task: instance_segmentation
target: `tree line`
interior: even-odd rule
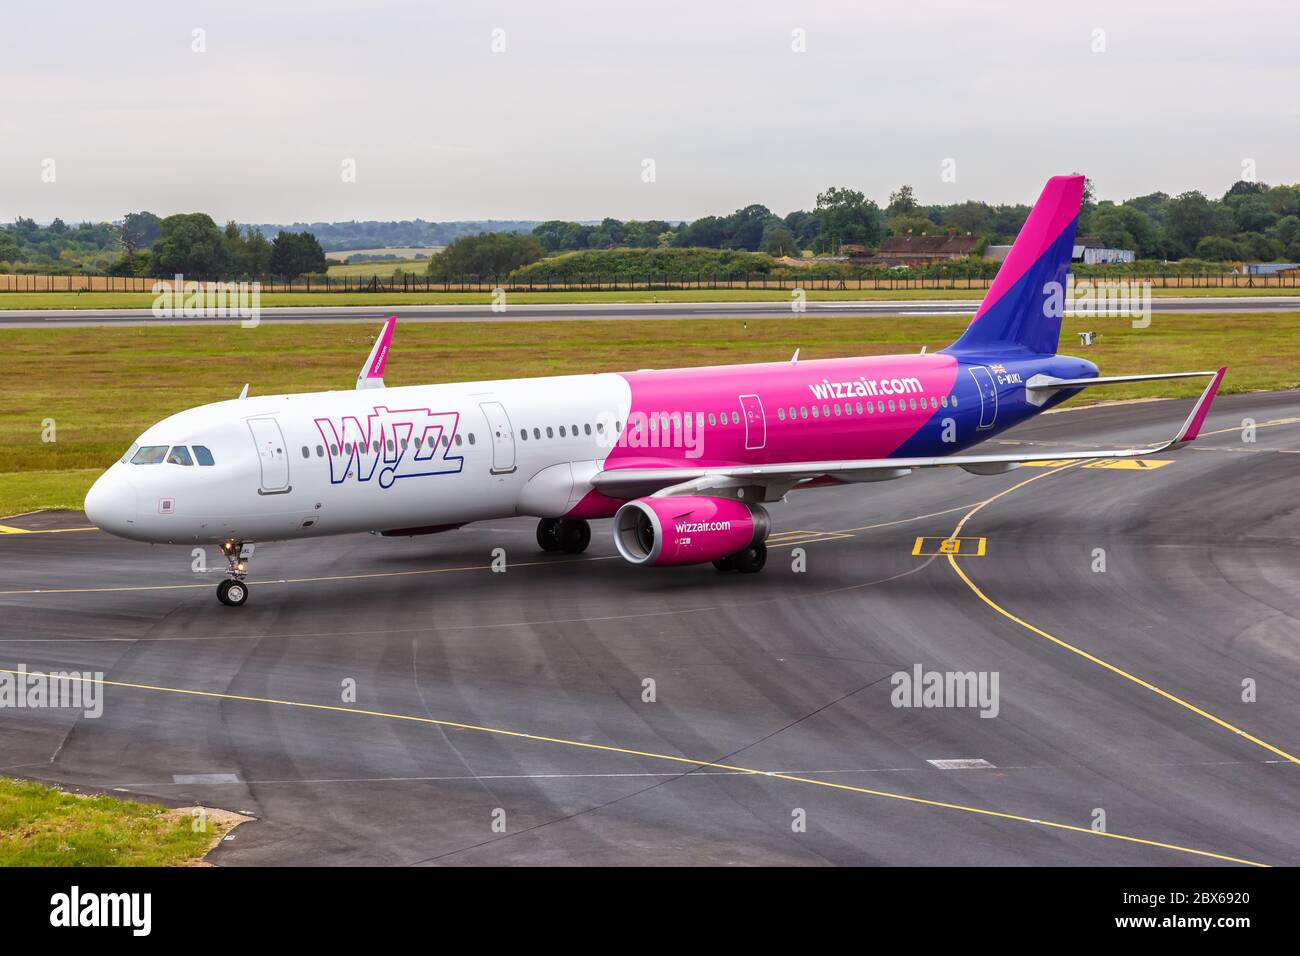
[[[107,270],[109,275],[166,277],[179,274],[198,279],[252,278],[271,275],[289,278],[312,273],[323,273],[327,267],[327,259],[321,245],[311,233],[282,231],[269,241],[255,227],[242,227],[232,220],[222,229],[205,213],[179,214],[163,218],[144,212],[128,214],[123,223],[121,236],[122,254]]]
[[[407,232],[424,240],[433,235],[425,226],[448,227],[437,234],[459,236],[427,266],[430,276],[499,275],[557,253],[609,249],[703,249],[765,253],[774,257],[837,253],[856,247],[873,248],[890,236],[967,234],[995,244],[1011,243],[1023,224],[1030,205],[971,202],[922,205],[909,184],[892,192],[883,208],[859,190],[833,186],[816,195],[815,207],[778,216],[762,204],[749,204],[728,215],[709,215],[693,221],[603,219],[600,223],[553,220],[540,223],[489,221],[431,224],[416,219]],[[296,231],[282,228],[268,241],[269,228],[228,223],[223,230],[205,213],[190,213],[161,218],[147,211],[127,214],[121,223],[66,224],[60,218],[45,226],[23,217],[0,227],[0,270],[79,272],[158,276],[180,272],[198,277],[293,276],[326,271],[327,263],[316,230],[331,223]],[[1095,200],[1090,182],[1086,187],[1078,235],[1095,237],[1108,247],[1133,249],[1140,261],[1300,261],[1300,185],[1271,186],[1242,180],[1216,199],[1194,190],[1172,196],[1159,191],[1117,202]],[[334,239],[381,244],[391,239],[372,223],[345,223]]]
[[[604,220],[598,224],[546,221],[531,231],[548,253],[617,247],[640,248],[674,248],[693,247],[765,252],[774,256],[797,255],[806,250],[821,254],[842,251],[845,246],[875,247],[887,237],[910,235],[970,235],[998,245],[1012,242],[1031,210],[1028,204],[991,204],[973,200],[948,205],[919,203],[910,184],[893,191],[883,209],[859,191],[836,186],[818,194],[813,210],[797,210],[780,217],[761,204],[748,205],[726,216],[707,216],[689,223]],[[1263,260],[1300,261],[1300,185],[1271,186],[1242,180],[1217,199],[1194,190],[1172,196],[1160,191],[1118,202],[1095,200],[1091,182],[1087,183],[1077,235],[1099,238],[1107,247],[1133,249],[1139,259],[1170,261],[1193,257],[1206,261]]]
[[[258,228],[229,222],[222,228],[206,213],[190,213],[161,217],[147,211],[127,214],[120,224],[100,223],[69,227],[58,218],[46,227],[20,216],[12,226],[0,227],[0,267],[25,267],[31,271],[78,271],[117,276],[168,277],[179,273],[195,279],[224,279],[273,275],[288,278],[327,271],[328,262],[319,241],[309,232],[281,231],[269,241]]]

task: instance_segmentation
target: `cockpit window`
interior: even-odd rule
[[[146,446],[140,447],[130,460],[132,464],[139,465],[155,464],[163,462],[168,450],[168,445]]]
[[[125,453],[120,460],[121,463],[127,463],[133,458],[139,447],[138,443],[132,445]]]
[[[191,466],[193,462],[188,449],[186,446],[174,446],[166,459],[167,463],[176,464],[186,466]]]
[[[214,465],[214,460],[210,451],[206,446],[196,445],[193,448],[194,455],[199,466],[210,466]]]

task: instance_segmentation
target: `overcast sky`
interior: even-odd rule
[[[1090,175],[1101,199],[1194,188],[1220,195],[1252,160],[1259,180],[1300,182],[1300,6],[1293,2],[932,2],[721,2],[337,0],[136,0],[123,4],[71,0],[10,5],[0,34],[0,218],[119,219],[126,211],[208,211],[219,221],[270,222],[357,219],[695,218],[761,201],[779,214],[814,205],[816,192],[831,184],[858,187],[883,205],[893,187],[911,182],[921,202],[1032,201],[1047,175],[1076,170]],[[355,161],[355,182],[343,182],[344,161]],[[493,52],[494,30],[503,30],[505,52]],[[804,30],[806,52],[795,52],[795,30]],[[654,160],[654,182],[643,181],[646,159]],[[941,178],[950,158],[956,181]]]

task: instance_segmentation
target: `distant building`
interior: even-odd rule
[[[1245,275],[1266,276],[1281,274],[1291,274],[1300,268],[1300,263],[1245,263]]]
[[[853,256],[850,261],[856,264],[895,266],[922,266],[941,261],[961,258],[973,255],[981,240],[973,236],[939,235],[908,235],[886,239],[874,255]]]
[[[985,257],[994,261],[1001,262],[1005,260],[1011,249],[1011,245],[988,245],[985,250]]]
[[[1072,261],[1088,265],[1135,262],[1136,257],[1135,251],[1108,247],[1097,237],[1083,237],[1077,239],[1073,248]]]

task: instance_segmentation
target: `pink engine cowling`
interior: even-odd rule
[[[615,542],[620,555],[632,564],[662,566],[704,563],[727,557],[766,537],[769,526],[768,512],[759,505],[750,505],[734,499],[699,496],[636,499],[623,504],[614,517]]]

